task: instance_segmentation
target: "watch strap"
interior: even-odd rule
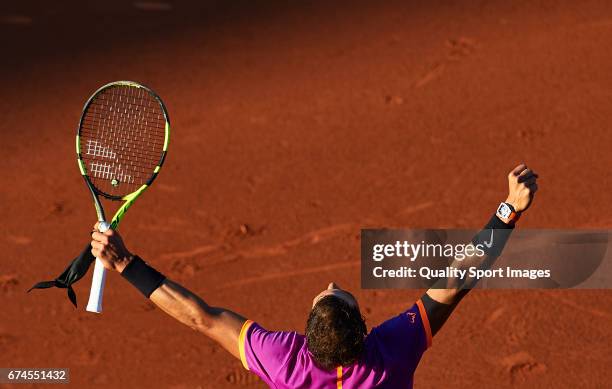
[[[501,202],[497,209],[496,214],[501,220],[507,223],[516,223],[520,217],[520,212],[517,212],[513,206],[509,203],[505,202]],[[507,206],[511,211],[509,216],[505,217],[499,213],[499,209],[504,205]]]

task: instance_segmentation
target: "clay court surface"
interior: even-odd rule
[[[510,2],[403,2],[240,2],[176,3],[107,1],[94,3],[17,2],[0,7],[0,41],[2,46],[0,212],[2,219],[0,277],[0,367],[70,367],[72,387],[230,388],[263,387],[262,383],[211,341],[161,313],[116,274],[109,275],[103,315],[84,312],[91,276],[75,285],[80,307],[75,311],[63,290],[25,292],[34,282],[55,278],[87,242],[96,213],[75,161],[74,136],[83,102],[100,84],[119,79],[133,79],[153,87],[167,102],[173,128],[167,161],[152,189],[132,207],[120,227],[129,248],[214,305],[228,307],[272,329],[303,331],[312,297],[332,279],[358,296],[370,327],[412,305],[424,290],[359,290],[359,232],[363,227],[480,227],[506,194],[506,172],[524,160],[540,174],[540,190],[532,208],[519,224],[524,228],[612,228],[612,153],[612,5],[605,1],[566,2],[540,1]],[[532,387],[543,388],[607,387],[611,381],[612,293],[604,290],[534,291],[475,291],[463,301],[422,360],[414,379],[416,388]]]

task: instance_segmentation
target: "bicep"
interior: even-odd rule
[[[421,299],[424,308],[428,317],[432,335],[433,336],[438,332],[448,319],[459,302],[469,291],[469,289],[458,290],[440,289],[429,289],[423,296]]]
[[[218,343],[235,357],[240,359],[239,340],[241,331],[247,319],[232,311],[222,308],[211,307],[211,314],[210,325],[204,330],[205,334]]]

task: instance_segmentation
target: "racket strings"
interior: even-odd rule
[[[81,131],[81,143],[82,157],[87,167],[89,176],[94,186],[103,193],[116,196],[123,196],[136,190],[148,181],[159,162],[164,147],[166,118],[160,104],[154,96],[145,89],[128,86],[113,86],[102,91],[91,101],[82,120]]]

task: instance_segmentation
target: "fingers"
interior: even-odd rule
[[[99,241],[104,243],[108,243],[108,238],[113,236],[117,233],[113,230],[109,229],[103,232],[99,232],[98,229],[94,228],[91,233],[92,238]]]
[[[538,178],[538,174],[526,167],[518,176],[517,182],[522,184],[525,187],[529,189],[531,193],[535,193],[537,189],[537,184],[536,182]]]
[[[105,245],[101,243],[96,241],[93,241],[91,242],[92,250],[102,251],[104,249]]]
[[[521,163],[512,170],[509,175],[512,176],[518,176],[522,172],[528,167],[523,163]]]
[[[91,242],[92,249],[91,252],[96,258],[100,258],[109,245],[111,244],[110,241],[111,238],[114,234],[113,230],[108,230],[102,233],[94,229],[91,234],[92,241]]]
[[[107,243],[102,242],[94,239],[90,243],[92,248],[91,253],[97,258],[101,259],[105,258],[108,254],[113,252],[113,248]],[[97,233],[97,234],[102,235],[101,233]]]
[[[519,183],[523,183],[524,185],[528,187],[536,182],[537,178],[537,175],[531,175],[526,178],[522,179],[519,179]]]
[[[533,174],[532,170],[529,168],[525,167],[518,175],[519,179],[530,176]]]
[[[520,164],[511,172],[510,176],[518,177],[517,180],[518,183],[523,183],[527,186],[533,183],[540,176],[524,164]]]
[[[91,244],[92,247],[91,252],[94,257],[98,258],[102,256],[103,255],[101,255],[104,248],[104,245],[96,241],[92,241]]]
[[[529,168],[525,168],[519,175],[519,179],[522,177],[527,177],[536,176],[537,178],[537,174],[531,169]]]
[[[100,223],[96,223],[94,226],[94,231],[91,232],[91,252],[94,257],[102,261],[106,269],[113,269],[117,270],[117,263],[123,263],[125,259],[131,256],[130,252],[126,248],[120,235],[115,231],[111,229],[101,232],[97,229]]]
[[[109,243],[109,236],[105,233],[101,233],[97,231],[93,231],[91,235],[94,242],[95,241],[106,245],[107,244]]]

